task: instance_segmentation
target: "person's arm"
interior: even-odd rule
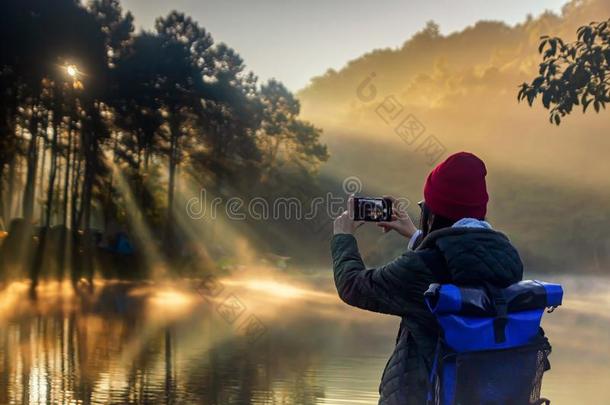
[[[428,285],[429,277],[424,265],[414,252],[409,252],[381,267],[373,269],[366,269],[359,252],[356,240],[351,234],[338,234],[333,237],[331,244],[335,284],[340,298],[349,305],[376,312],[401,316],[406,315],[412,307],[413,301],[423,300],[423,287]],[[418,280],[418,275],[425,275]]]
[[[350,212],[345,211],[335,219],[333,226],[334,236],[331,243],[334,277],[338,293],[341,299],[349,305],[372,311],[402,316],[408,312],[412,313],[423,309],[423,294],[431,281],[430,272],[415,251],[409,251],[385,266],[375,269],[366,269],[359,252],[356,240],[353,235],[355,231],[362,223],[355,222]],[[402,218],[396,218],[391,222],[384,223],[384,228],[396,230],[408,238],[417,230],[409,218],[401,215]],[[352,197],[348,201],[348,207],[352,207]]]

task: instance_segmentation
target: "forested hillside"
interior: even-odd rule
[[[433,21],[397,49],[374,50],[349,63],[343,68],[312,79],[311,84],[299,93],[305,117],[325,128],[324,138],[332,157],[323,170],[324,175],[339,182],[347,175],[356,175],[364,182],[364,193],[390,193],[407,196],[415,202],[421,198],[421,185],[432,164],[455,151],[470,150],[482,156],[488,165],[491,194],[490,220],[517,241],[532,270],[605,271],[610,263],[610,175],[610,117],[607,112],[583,115],[577,110],[558,127],[549,123],[547,113],[540,107],[531,108],[517,102],[518,86],[536,75],[540,59],[538,47],[542,35],[558,36],[575,41],[577,27],[610,17],[610,2],[599,0],[585,0],[568,2],[560,15],[549,13],[531,17],[514,27],[500,22],[482,21],[461,31],[444,36]],[[403,247],[391,237],[380,249],[390,245],[395,252]],[[435,141],[438,153],[428,154],[431,139]]]

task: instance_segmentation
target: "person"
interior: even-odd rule
[[[487,172],[484,162],[472,153],[460,152],[451,156],[434,168],[425,181],[419,231],[406,212],[395,207],[392,221],[377,223],[386,231],[395,231],[409,240],[407,251],[391,262],[378,268],[366,269],[353,234],[359,225],[347,210],[334,220],[334,234],[331,244],[334,278],[339,297],[346,303],[362,309],[402,317],[394,350],[383,372],[379,389],[379,405],[421,405],[426,403],[429,375],[439,334],[439,327],[424,302],[424,293],[431,283],[454,283],[460,285],[474,285],[488,283],[499,288],[504,288],[523,279],[523,264],[516,249],[505,235],[493,229],[486,219],[488,196],[485,179]]]

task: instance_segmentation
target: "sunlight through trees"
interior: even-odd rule
[[[69,266],[74,281],[83,276],[92,277],[90,259],[104,232],[113,227],[126,230],[133,214],[155,231],[153,239],[170,259],[181,236],[174,215],[178,176],[189,176],[197,185],[222,193],[245,193],[252,184],[265,184],[272,193],[276,177],[293,172],[312,179],[320,163],[327,159],[326,148],[319,142],[320,129],[299,119],[299,103],[282,84],[274,81],[260,85],[237,52],[224,43],[215,43],[210,33],[189,17],[176,11],[158,19],[154,31],[135,33],[132,14],[124,12],[118,0],[95,0],[84,6],[75,0],[8,2],[0,17],[0,114],[0,222],[19,249],[0,255],[6,268],[17,263],[36,280],[41,267],[49,265],[49,249],[54,252],[51,272],[61,276]],[[126,203],[125,188],[129,190],[131,202]]]

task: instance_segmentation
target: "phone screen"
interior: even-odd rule
[[[389,199],[369,197],[354,197],[354,220],[361,221],[375,222],[386,221],[391,221],[392,215],[392,203]]]

